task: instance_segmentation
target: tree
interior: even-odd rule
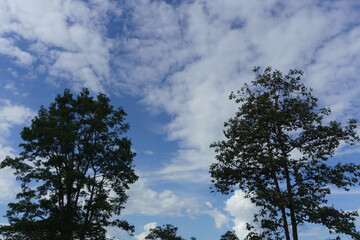
[[[159,226],[155,227],[157,228],[150,229],[150,233],[145,237],[145,239],[158,240],[156,239],[167,240],[186,240],[178,236],[176,236],[178,228],[170,224],[163,225],[163,227]]]
[[[261,209],[254,217],[254,221],[260,228],[261,232],[256,232],[255,226],[248,224],[249,234],[246,239],[290,239],[290,232],[294,240],[298,239],[298,226],[307,223],[321,224],[327,227],[330,233],[344,233],[358,240],[360,235],[356,228],[354,223],[357,212],[338,210],[331,206],[327,206],[327,195],[331,194],[330,185],[349,191],[350,187],[358,184],[360,175],[360,164],[346,163],[329,164],[327,160],[334,155],[335,151],[342,142],[352,145],[360,140],[356,132],[356,120],[349,120],[348,126],[343,126],[338,122],[334,121],[324,124],[324,117],[330,115],[330,109],[317,107],[318,99],[312,95],[312,90],[307,88],[300,82],[303,72],[298,70],[290,70],[289,74],[284,76],[280,71],[266,68],[263,74],[259,73],[259,68],[254,68],[256,77],[251,86],[246,85],[236,93],[231,93],[230,98],[240,105],[236,114],[225,123],[225,140],[213,143],[211,147],[215,148],[217,162],[211,165],[210,170],[214,186],[213,190],[226,194],[232,192],[234,186],[238,186],[252,202]]]
[[[236,236],[235,231],[227,231],[226,233],[221,236],[220,240],[238,240],[240,239]]]
[[[17,158],[7,157],[1,164],[1,168],[9,167],[15,170],[14,174],[21,183],[21,192],[17,194],[18,202],[9,204],[9,209],[6,214],[10,225],[3,225],[0,230],[5,239],[59,239],[63,240],[78,239],[105,239],[106,227],[118,227],[131,232],[134,228],[125,221],[115,218],[120,215],[127,198],[125,191],[138,179],[134,171],[132,162],[135,155],[131,150],[131,141],[122,135],[126,133],[129,128],[128,124],[124,122],[126,114],[122,108],[114,109],[105,95],[100,93],[95,100],[85,88],[75,99],[69,90],[65,90],[63,95],[58,95],[48,109],[42,106],[29,127],[25,127],[21,133],[24,143],[19,144],[23,150]]]

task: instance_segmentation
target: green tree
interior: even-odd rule
[[[150,233],[145,237],[145,239],[158,240],[158,239],[163,240],[186,240],[178,236],[176,236],[178,228],[170,224],[167,224],[162,226],[157,226],[156,228],[150,229]]]
[[[220,240],[238,240],[240,239],[236,236],[235,231],[227,231],[226,233],[221,236]]]
[[[225,140],[213,143],[211,147],[215,148],[217,162],[211,165],[210,172],[213,179],[214,190],[226,194],[232,191],[234,186],[238,186],[254,204],[261,209],[254,217],[254,221],[259,227],[260,232],[255,231],[255,226],[248,224],[249,234],[246,239],[290,239],[291,233],[294,240],[298,239],[298,226],[307,223],[321,224],[327,227],[330,233],[344,233],[356,239],[360,237],[354,223],[357,212],[339,210],[326,205],[331,185],[346,190],[358,183],[360,175],[360,164],[346,163],[328,164],[327,160],[333,156],[341,142],[353,144],[360,140],[356,133],[356,120],[349,120],[348,126],[343,126],[338,122],[334,121],[324,124],[323,117],[330,115],[330,109],[317,107],[318,99],[312,95],[312,90],[307,88],[300,82],[303,71],[290,70],[289,74],[284,75],[279,71],[272,71],[270,67],[265,69],[264,73],[259,73],[259,68],[254,68],[256,78],[250,86],[246,85],[236,93],[231,93],[230,98],[240,105],[236,114],[225,123]]]
[[[9,209],[6,214],[10,224],[1,226],[1,233],[5,239],[59,239],[64,240],[81,239],[106,239],[106,227],[118,227],[133,233],[133,227],[123,220],[117,218],[120,214],[127,199],[126,191],[138,178],[135,174],[132,162],[135,155],[131,150],[131,141],[123,136],[129,128],[128,124],[124,122],[126,114],[122,108],[114,109],[106,95],[100,93],[95,100],[85,88],[75,99],[69,90],[65,90],[63,95],[58,95],[48,109],[41,107],[37,116],[33,119],[30,127],[25,127],[20,134],[24,142],[20,145],[23,150],[18,157],[14,158],[7,157],[1,164],[1,168],[9,167],[13,169],[17,178],[21,183],[21,192],[17,194],[18,202],[9,204]]]

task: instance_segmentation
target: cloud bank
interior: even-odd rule
[[[342,121],[349,118],[359,116],[357,97],[360,93],[360,88],[357,79],[360,64],[358,35],[359,31],[356,2],[352,1],[309,1],[293,2],[276,0],[266,1],[248,1],[228,0],[220,2],[215,0],[203,1],[187,1],[175,6],[162,1],[133,1],[127,5],[134,13],[129,19],[132,30],[121,43],[123,53],[115,62],[121,77],[120,85],[143,97],[143,102],[151,112],[164,111],[172,117],[170,122],[164,129],[169,140],[177,141],[181,148],[173,159],[157,172],[166,179],[186,181],[206,170],[214,159],[214,155],[208,146],[213,142],[222,138],[221,127],[226,120],[234,114],[236,106],[226,99],[229,93],[240,88],[246,82],[250,82],[254,77],[251,72],[253,66],[270,66],[286,72],[291,68],[304,69],[306,74],[304,78],[307,85],[313,88],[322,105],[332,107],[333,117]]]
[[[172,180],[186,180],[191,175],[202,175],[201,179],[208,180],[204,172],[213,160],[214,153],[208,148],[211,142],[222,138],[221,126],[236,110],[235,105],[227,100],[227,95],[255,77],[250,73],[253,66],[272,66],[283,71],[293,68],[305,69],[307,85],[313,87],[322,104],[332,107],[335,118],[357,117],[359,104],[355,101],[360,92],[360,88],[356,81],[360,64],[358,39],[360,31],[356,1],[310,1],[292,2],[281,0],[262,1],[226,0],[221,2],[214,0],[183,1],[178,4],[171,4],[165,1],[136,0],[122,2],[93,0],[86,2],[81,1],[59,0],[51,2],[40,0],[24,3],[18,0],[4,1],[0,4],[0,53],[6,56],[16,64],[35,74],[46,74],[48,83],[58,86],[64,80],[75,89],[87,87],[94,91],[108,91],[121,94],[128,93],[140,97],[150,111],[168,113],[172,120],[163,128],[169,140],[179,142],[180,149],[175,157],[158,171],[164,178]]]

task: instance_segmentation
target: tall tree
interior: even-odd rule
[[[164,240],[186,240],[179,236],[177,236],[177,232],[178,228],[170,224],[163,225],[163,227],[159,226],[155,227],[157,228],[150,229],[150,233],[144,238],[146,239],[155,240],[159,239]]]
[[[358,185],[360,174],[360,164],[346,163],[328,164],[327,160],[333,156],[340,143],[354,144],[359,138],[355,131],[356,127],[356,120],[350,120],[347,126],[343,126],[338,122],[334,121],[324,124],[323,117],[330,115],[330,109],[317,107],[318,99],[312,95],[311,89],[307,89],[301,82],[302,71],[292,70],[286,75],[267,67],[262,75],[258,68],[254,68],[256,77],[251,86],[246,85],[236,93],[231,93],[230,98],[240,105],[236,114],[225,123],[225,140],[213,143],[211,147],[215,148],[217,162],[211,165],[210,170],[215,190],[228,195],[236,185],[246,193],[247,198],[260,207],[260,211],[254,215],[254,222],[260,226],[261,232],[256,232],[254,226],[248,224],[249,234],[246,239],[291,239],[298,240],[298,226],[305,223],[321,224],[327,227],[330,233],[344,233],[356,239],[360,237],[354,223],[357,212],[338,210],[331,206],[327,206],[327,195],[331,194],[330,185],[347,190],[352,186]]]
[[[122,108],[114,109],[106,95],[100,93],[95,100],[85,88],[75,99],[69,90],[65,90],[63,95],[58,95],[48,109],[41,107],[37,116],[33,119],[30,127],[25,127],[20,134],[24,142],[20,145],[23,149],[19,156],[14,158],[7,157],[1,164],[1,168],[9,167],[15,170],[14,174],[21,183],[21,192],[17,194],[18,202],[9,204],[9,209],[6,215],[10,224],[1,226],[1,234],[7,239],[59,239],[64,240],[81,239],[106,239],[106,227],[117,227],[132,232],[134,227],[115,217],[120,215],[127,198],[126,191],[138,178],[134,172],[132,160],[135,155],[131,150],[131,141],[123,136],[129,128],[128,124],[124,122],[126,114]]]

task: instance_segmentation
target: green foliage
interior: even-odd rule
[[[226,233],[221,236],[220,240],[239,240],[239,239],[236,235],[234,231],[227,231]]]
[[[159,226],[155,227],[157,228],[150,229],[150,233],[145,237],[145,239],[156,240],[160,239],[161,240],[186,240],[178,236],[176,236],[178,228],[170,224],[163,225],[163,227]]]
[[[294,240],[298,239],[297,232],[297,226],[306,223],[322,224],[328,228],[331,233],[343,233],[359,240],[359,233],[356,229],[355,224],[356,211],[345,211],[326,206],[326,196],[331,193],[330,185],[347,190],[359,183],[360,171],[360,165],[352,163],[338,163],[334,165],[327,164],[327,160],[333,156],[340,143],[353,144],[360,140],[355,131],[357,122],[351,118],[347,126],[343,126],[338,122],[334,121],[324,124],[323,118],[331,113],[329,108],[318,108],[317,103],[318,99],[312,95],[312,91],[306,88],[300,81],[303,71],[290,70],[289,74],[284,76],[281,72],[266,68],[263,74],[259,73],[259,68],[255,68],[256,77],[251,86],[246,85],[236,93],[231,93],[230,98],[240,104],[237,114],[225,123],[226,129],[224,133],[226,140],[213,143],[211,147],[215,148],[217,161],[210,168],[214,190],[228,195],[236,185],[247,194],[248,198],[259,207],[260,211],[254,215],[254,222],[260,227],[260,231],[256,231],[255,227],[248,224],[249,235],[246,239],[290,239],[290,231]]]
[[[69,90],[65,90],[63,95],[58,95],[48,109],[41,107],[37,116],[33,119],[30,127],[25,127],[20,135],[25,143],[19,144],[23,149],[19,157],[13,158],[7,157],[1,164],[1,168],[9,167],[13,169],[17,178],[21,183],[21,192],[17,194],[18,202],[9,204],[9,209],[6,215],[10,224],[1,226],[1,234],[7,239],[61,239],[65,240],[76,239],[105,239],[106,227],[113,226],[132,232],[134,228],[125,221],[117,219],[127,199],[126,191],[138,178],[134,172],[132,162],[135,154],[131,152],[131,141],[122,135],[127,132],[129,125],[124,122],[125,113],[122,108],[115,109],[109,103],[109,99],[103,94],[99,94],[96,99],[91,97],[88,90],[84,89],[75,99]]]

